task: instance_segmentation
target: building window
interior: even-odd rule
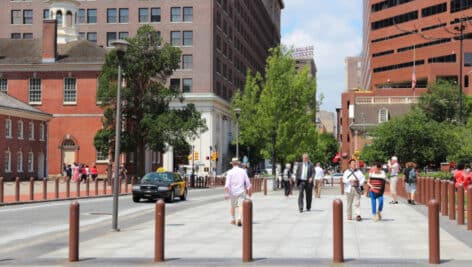
[[[127,8],[120,8],[119,11],[119,22],[122,23],[128,23],[129,19],[129,9]]]
[[[193,32],[191,31],[184,31],[183,34],[183,45],[186,46],[192,46],[193,44]]]
[[[23,154],[20,150],[18,153],[17,151],[17,172],[23,172]]]
[[[31,78],[29,82],[29,103],[32,104],[41,104],[41,79],[37,78]]]
[[[22,22],[22,17],[21,10],[12,10],[11,13],[11,24],[21,24]]]
[[[184,7],[183,10],[183,21],[187,22],[191,22],[193,19],[193,7]]]
[[[468,9],[472,7],[472,1],[468,0],[451,0],[450,7],[450,12],[453,13]]]
[[[91,23],[93,24],[97,23],[97,10],[95,9],[88,9],[87,12],[87,23]]]
[[[77,22],[78,24],[82,24],[86,23],[85,10],[86,9],[79,9],[78,11]]]
[[[379,110],[378,115],[378,119],[379,123],[387,122],[389,119],[389,114],[388,109],[383,108]]]
[[[113,46],[111,44],[111,42],[117,39],[116,32],[107,32],[107,46],[109,47]]]
[[[5,151],[4,156],[4,168],[5,172],[11,172],[11,152],[9,151]]]
[[[23,33],[23,39],[33,39],[33,33]]]
[[[180,46],[182,42],[181,37],[181,32],[177,31],[171,31],[171,44],[174,46]]]
[[[21,33],[11,33],[11,39],[21,39],[22,38]]]
[[[441,4],[440,4],[432,6],[425,8],[422,9],[422,17],[426,17],[434,15],[448,11],[447,10],[447,3],[443,3]]]
[[[159,8],[151,8],[151,22],[160,22],[161,20],[161,9]]]
[[[96,43],[97,41],[97,33],[95,32],[88,32],[87,35],[87,39],[88,41]]]
[[[77,101],[77,95],[76,82],[76,78],[65,78],[64,81],[64,93],[63,91],[64,97],[64,101],[63,99],[64,104],[75,104]]]
[[[40,125],[40,133],[39,131],[40,136],[39,137],[40,141],[45,141],[45,125],[46,124],[42,123]]]
[[[170,79],[170,89],[172,89],[176,91],[180,91],[180,79]]]
[[[182,69],[192,69],[193,61],[193,56],[191,55],[183,55],[182,58]]]
[[[129,33],[127,32],[119,32],[118,36],[119,38],[120,39],[125,40],[127,37],[128,39]]]
[[[63,18],[62,13],[61,11],[57,11],[56,14],[57,25],[62,25]]]
[[[107,11],[107,23],[116,23],[117,21],[117,10],[114,8],[108,8]]]
[[[5,118],[5,137],[8,138],[12,138],[12,123],[11,119],[7,118],[6,120]]]
[[[171,22],[180,22],[181,20],[181,8],[179,7],[172,7],[171,10]]]
[[[28,172],[32,173],[33,171],[34,173],[34,154],[33,152],[29,152],[28,155]]]
[[[108,161],[108,157],[107,153],[103,153],[99,151],[96,151],[96,161],[99,162],[104,162]]]
[[[35,132],[34,122],[29,122],[29,132],[28,130],[29,138],[27,139],[31,140],[34,140],[35,133],[34,130]]]
[[[79,32],[78,35],[78,39],[81,40],[86,40],[85,32]]]
[[[191,92],[192,92],[192,84],[193,82],[191,78],[184,78],[183,81],[183,91],[184,93]]]
[[[0,92],[7,93],[8,93],[8,80],[5,78],[0,78]]]
[[[43,19],[48,19],[50,15],[49,10],[50,9],[44,9],[43,12]]]
[[[24,124],[22,120],[20,120],[17,122],[18,132],[18,139],[24,139]]]
[[[150,21],[149,20],[149,12],[148,8],[139,8],[139,22],[141,23]]]
[[[33,24],[33,10],[23,10],[23,24]]]

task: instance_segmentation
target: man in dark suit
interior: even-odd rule
[[[303,199],[306,194],[306,210],[310,212],[312,199],[313,183],[313,164],[309,160],[308,153],[304,153],[302,159],[303,157],[303,162],[299,163],[297,168],[296,175],[296,182],[299,189],[298,206],[300,212],[303,212]]]

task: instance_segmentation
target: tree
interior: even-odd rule
[[[136,159],[138,175],[142,175],[144,170],[144,154],[147,148],[154,151],[165,152],[168,146],[180,146],[206,129],[205,122],[192,104],[188,104],[179,109],[171,109],[169,103],[177,98],[180,93],[180,88],[166,88],[166,82],[175,69],[179,67],[181,50],[168,44],[162,44],[157,32],[150,25],[145,25],[139,28],[136,36],[127,40],[130,44],[123,60],[123,71],[126,84],[122,89],[122,115],[124,130],[121,134],[121,150],[127,152],[136,152]],[[118,61],[115,51],[111,51],[107,56],[99,78],[100,83],[97,95],[104,109],[103,128],[96,134],[94,143],[97,149],[103,153],[111,153],[114,146],[114,134],[117,81],[117,69]]]
[[[338,143],[334,135],[327,133],[322,133],[318,135],[318,137],[316,150],[313,155],[312,160],[315,162],[319,162],[325,164],[331,163],[331,161],[336,154],[338,150]]]
[[[316,110],[316,89],[315,80],[309,75],[307,67],[298,72],[295,67],[295,61],[291,56],[290,51],[285,51],[280,47],[270,49],[270,55],[267,59],[264,78],[259,72],[253,75],[248,71],[244,92],[235,94],[232,101],[232,109],[240,107],[242,111],[239,119],[240,133],[240,143],[256,147],[264,158],[272,158],[272,163],[279,162],[293,161],[300,158],[303,152],[309,152],[313,155],[316,149],[316,142],[317,134],[314,122]],[[273,174],[275,174],[275,164],[273,164]]]

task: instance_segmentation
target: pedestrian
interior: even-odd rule
[[[97,179],[98,175],[98,170],[96,166],[97,165],[93,165],[90,171],[91,175],[91,176],[94,182]]]
[[[313,187],[313,164],[309,161],[309,157],[308,153],[304,153],[302,157],[303,162],[299,163],[297,168],[296,177],[296,184],[299,190],[298,203],[299,213],[303,212],[304,203],[303,202],[304,194],[306,199],[306,210],[309,211],[311,210],[312,195]]]
[[[120,179],[119,181],[121,182],[123,180],[127,181],[127,170],[123,164],[121,166],[120,164],[119,173],[119,179]]]
[[[74,182],[78,182],[80,178],[79,179],[80,171],[79,164],[76,162],[75,161],[72,168],[73,176],[73,180]]]
[[[67,165],[64,161],[62,169],[63,171],[63,176],[67,176]]]
[[[412,205],[416,204],[414,198],[415,200],[416,184],[416,179],[417,175],[416,170],[416,164],[412,162],[408,162],[404,171],[405,179],[405,186],[408,196],[408,203]]]
[[[290,194],[291,188],[291,178],[292,180],[291,164],[289,163],[287,163],[283,172],[283,178],[282,176],[283,181],[284,191],[284,195],[288,198]]]
[[[82,182],[85,182],[87,178],[87,170],[85,165],[83,164],[82,163],[80,169],[81,177],[80,181]]]
[[[398,162],[398,158],[394,155],[391,159],[391,164],[389,165],[390,175],[389,184],[390,182],[390,192],[392,197],[392,201],[389,202],[389,204],[398,204],[397,196],[397,192],[396,187],[397,189],[398,175],[400,170],[400,166]]]
[[[343,174],[344,190],[347,196],[347,219],[352,221],[352,213],[353,205],[357,222],[362,220],[360,208],[360,200],[362,192],[361,186],[364,185],[365,177],[361,170],[356,168],[356,160],[352,159],[349,162],[349,167]]]
[[[67,179],[71,180],[72,178],[72,169],[71,164],[68,164],[66,168],[66,175]]]
[[[382,218],[381,213],[383,209],[383,196],[385,188],[386,176],[385,172],[381,168],[381,164],[376,162],[376,170],[372,173],[369,174],[368,184],[370,188],[369,193],[371,201],[372,209],[373,221],[376,222]],[[378,208],[377,205],[377,199],[378,201]]]
[[[237,226],[242,226],[242,206],[243,202],[246,198],[246,189],[250,197],[251,195],[252,185],[245,170],[239,167],[240,163],[238,158],[233,158],[231,163],[233,168],[227,172],[225,184],[225,199],[230,199],[230,209],[231,219],[230,223],[234,225],[236,224],[235,215],[237,207],[238,209],[238,215]]]
[[[315,196],[316,198],[320,198],[321,194],[321,189],[323,185],[324,171],[321,167],[321,165],[318,161],[314,170],[315,174]]]

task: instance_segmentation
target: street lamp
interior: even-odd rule
[[[115,146],[114,171],[115,177],[113,187],[113,202],[112,223],[112,227],[113,231],[119,231],[118,226],[118,205],[119,183],[120,185],[119,176],[119,166],[120,144],[121,122],[121,94],[122,72],[122,61],[127,49],[129,43],[124,40],[116,40],[110,43],[115,48],[118,59],[118,70],[117,91],[116,108],[116,112],[115,141]]]
[[[463,91],[462,87],[463,81],[463,42],[464,36],[463,34],[466,27],[464,23],[464,19],[460,18],[460,25],[453,28],[457,31],[460,32],[459,38],[460,44],[460,57],[459,62],[460,66],[459,75],[459,121],[462,125],[463,121]]]
[[[241,109],[239,108],[235,108],[234,111],[236,115],[237,130],[236,143],[236,156],[239,160],[239,119],[241,111]]]

